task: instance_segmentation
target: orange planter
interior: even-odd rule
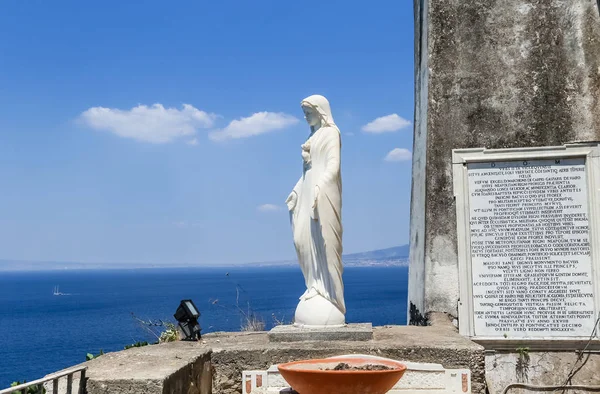
[[[384,360],[359,357],[345,357],[341,358],[304,360],[279,365],[277,369],[294,390],[301,394],[385,394],[398,382],[406,370],[406,366],[393,360]],[[341,363],[345,363],[352,367],[358,367],[366,365],[383,365],[392,369],[386,370],[324,370],[334,368]]]

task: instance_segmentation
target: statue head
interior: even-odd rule
[[[302,109],[304,113],[304,116],[308,124],[312,127],[316,127],[320,125],[321,123],[321,119],[319,114],[317,110],[313,107],[309,105],[302,105]]]
[[[332,116],[329,102],[324,96],[318,95],[313,95],[302,100],[301,105],[305,115],[305,117],[309,125],[313,128],[317,126],[324,127],[328,126],[337,128],[335,124]]]

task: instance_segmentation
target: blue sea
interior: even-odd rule
[[[0,273],[0,390],[16,380],[33,380],[60,369],[85,361],[86,354],[121,350],[126,345],[141,341],[152,342],[156,340],[132,315],[144,320],[170,320],[181,299],[191,298],[201,312],[202,333],[218,331],[239,331],[243,320],[237,305],[246,312],[250,310],[263,319],[268,329],[273,326],[275,319],[289,323],[304,287],[302,275],[298,267],[209,268],[57,271],[41,272]],[[371,322],[375,325],[406,324],[408,269],[403,267],[350,267],[345,270],[344,277],[348,322]],[[53,296],[53,288],[58,285],[64,296]]]

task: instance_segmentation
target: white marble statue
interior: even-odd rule
[[[341,160],[341,139],[340,132],[333,119],[328,100],[321,95],[314,95],[302,100],[301,105],[312,133],[301,147],[303,163],[303,173],[286,202],[290,212],[294,242],[299,262],[305,279],[306,291],[301,297],[295,313],[295,325],[309,327],[341,326],[345,324],[345,316],[344,289],[342,279],[342,234],[341,211],[342,207]]]

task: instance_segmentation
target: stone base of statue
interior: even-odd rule
[[[346,324],[342,326],[334,327],[309,328],[305,326],[287,325],[282,325],[274,327],[268,334],[270,342],[290,342],[313,341],[368,341],[373,339],[373,331],[371,323],[359,323],[357,324]]]
[[[342,327],[345,325],[345,317],[343,313],[327,299],[317,293],[316,295],[308,298],[302,298],[297,307],[295,313],[294,326],[309,328]]]

